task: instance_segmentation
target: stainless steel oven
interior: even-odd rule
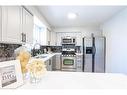
[[[62,67],[61,68],[64,72],[64,70],[67,71],[76,71],[76,64],[75,59],[76,61],[76,56],[74,55],[62,55],[62,66],[61,64]]]

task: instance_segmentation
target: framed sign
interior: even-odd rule
[[[0,88],[16,88],[22,85],[23,83],[23,78],[21,70],[20,61],[18,60],[14,60],[10,61],[0,62]]]

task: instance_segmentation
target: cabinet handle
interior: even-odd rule
[[[51,65],[50,61],[49,64],[50,65]]]
[[[25,37],[24,36],[25,39],[25,43],[26,41],[26,34],[24,35]]]
[[[48,45],[50,45],[50,41],[48,41]]]
[[[51,61],[49,61],[49,65],[51,65]]]
[[[21,33],[21,40],[23,43],[23,33]]]
[[[22,38],[22,42],[26,42],[26,34],[22,33],[21,34]]]

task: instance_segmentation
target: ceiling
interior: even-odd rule
[[[124,6],[37,6],[37,8],[41,13],[49,24],[53,27],[77,27],[81,26],[79,27],[86,26],[96,26],[100,25],[117,13],[124,8],[126,7]],[[78,16],[75,20],[70,20],[67,18],[67,14],[70,12],[73,12],[79,15]]]

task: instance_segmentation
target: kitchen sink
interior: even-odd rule
[[[48,56],[41,56],[41,58],[46,58]]]
[[[48,56],[37,56],[34,58],[46,58]]]

